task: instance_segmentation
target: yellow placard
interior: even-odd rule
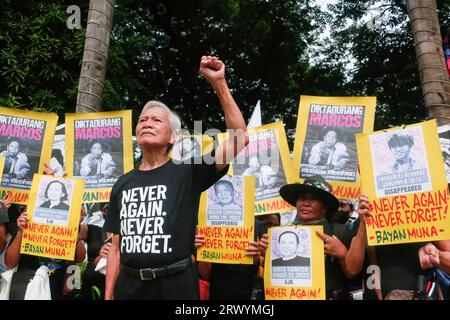
[[[370,198],[372,218],[368,218],[366,224],[369,245],[382,245],[450,239],[450,218],[448,214],[448,190],[435,119],[418,124],[376,132],[372,134],[363,134],[357,135],[358,156],[361,170],[362,190]]]
[[[197,250],[197,260],[201,261],[217,263],[238,264],[253,264],[253,258],[245,255],[245,250],[248,246],[249,241],[254,241],[254,214],[253,210],[254,198],[254,177],[234,175],[236,176],[225,176],[201,195],[199,210],[199,223],[197,233],[205,235],[205,244]]]
[[[0,190],[0,198],[3,198],[8,192],[10,203],[25,204],[27,203],[34,173],[43,172],[45,163],[50,164],[50,160],[52,151],[52,144],[58,117],[55,113],[44,113],[0,107],[0,156],[5,157],[5,162]]]
[[[182,134],[177,137],[177,140],[170,153],[169,152],[169,156],[176,161],[182,162],[186,162],[193,158],[203,155],[210,149],[210,145],[213,144],[213,138],[207,135],[198,135]]]
[[[133,156],[131,120],[132,113],[130,109],[122,111],[73,114],[66,114],[66,171],[68,176],[85,180],[85,192],[82,201],[86,203],[101,202],[108,202],[110,197],[112,187],[119,177],[134,168]]]
[[[283,122],[276,122],[253,128],[248,129],[249,139],[249,143],[236,157],[231,164],[229,173],[233,174],[249,176],[255,176],[255,215],[262,215],[281,212],[291,210],[292,206],[282,199],[279,193],[279,189],[284,185],[293,182],[292,171],[292,162],[290,156],[286,135]],[[222,133],[219,137],[219,141],[225,140],[227,135]]]
[[[360,178],[358,172],[358,162],[356,150],[355,134],[373,132],[376,97],[329,97],[301,96],[297,121],[296,134],[294,146],[293,171],[296,179],[303,183],[305,178],[315,175],[320,175],[333,186],[333,194],[338,198],[348,198],[357,199],[361,192]]]
[[[20,253],[50,258],[74,261],[80,219],[81,203],[84,188],[84,181],[80,179],[75,179],[55,177],[45,175],[35,174],[32,185],[27,209],[28,217],[30,221],[23,233],[22,238]]]
[[[323,232],[323,226],[286,226],[284,227],[273,227],[269,229],[269,247],[266,252],[264,272],[264,278],[265,296],[266,300],[325,300],[326,296],[325,279],[325,271],[324,248],[323,241],[316,233],[317,230]]]

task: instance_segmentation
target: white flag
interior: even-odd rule
[[[259,99],[252,114],[247,126],[247,128],[252,128],[257,127],[262,125],[261,116],[261,112],[260,101]]]

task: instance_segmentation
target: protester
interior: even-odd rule
[[[104,217],[106,217],[109,204],[105,202],[100,210],[101,216],[100,218],[97,214],[88,214],[92,217],[87,217],[86,224],[80,224],[80,230],[81,238],[87,243],[87,256],[88,262],[85,270],[82,275],[82,300],[103,300],[105,291],[105,274],[99,271],[95,271],[101,259],[106,259],[111,247],[112,234],[105,233],[102,229],[104,222]]]
[[[359,221],[357,220],[355,225],[355,222],[352,217],[352,215],[354,211],[354,205],[351,199],[338,199],[339,203],[339,208],[331,218],[334,223],[337,223],[342,224],[349,228],[358,227],[359,225]]]
[[[23,231],[29,221],[28,216],[26,212],[22,212],[15,223],[10,227],[11,240],[5,254],[5,263],[8,269],[18,267],[17,271],[13,276],[10,293],[10,300],[23,300],[28,284],[33,278],[37,269],[42,265],[46,265],[50,271],[49,276],[51,295],[52,300],[64,300],[69,298],[66,284],[67,268],[71,263],[70,261],[45,258],[20,253]],[[85,255],[85,248],[82,242],[79,238],[76,244],[75,258],[74,262],[77,263],[84,261]],[[11,206],[17,211],[22,209],[21,207]]]
[[[347,252],[351,245],[355,232],[340,224],[332,223],[331,218],[338,208],[339,204],[337,199],[331,194],[332,186],[324,180],[322,176],[317,175],[306,179],[303,184],[297,183],[290,184],[283,186],[280,190],[280,194],[284,200],[297,208],[297,217],[293,224],[306,225],[323,225],[324,232],[316,232],[324,242],[325,263],[326,295],[327,299],[350,299],[349,292],[348,278],[353,278],[356,274],[351,274],[348,270]],[[266,234],[262,240],[262,253],[264,254],[268,244]],[[364,225],[362,223],[356,234],[365,233]]]
[[[275,214],[268,214],[256,217],[258,218],[266,225],[267,229],[270,229],[272,227],[281,225],[280,224],[280,215],[277,213],[273,213]]]
[[[76,245],[74,261],[60,260],[41,257],[20,253],[23,232],[29,222],[28,214],[25,212],[26,206],[14,205],[9,208],[9,220],[15,222],[8,224],[8,231],[11,237],[9,245],[5,253],[5,264],[9,270],[17,266],[17,270],[12,279],[10,294],[10,300],[23,300],[29,283],[33,279],[38,268],[44,265],[48,267],[49,271],[49,279],[51,295],[51,300],[64,300],[72,298],[66,281],[68,277],[67,271],[67,267],[72,264],[84,261],[86,255],[86,251],[83,243],[79,236]],[[44,174],[53,175],[54,171],[48,165],[44,163]],[[81,214],[80,221],[83,219]]]
[[[367,238],[366,233],[359,234],[352,240],[352,247],[349,251],[346,258],[348,271],[353,275],[363,272],[365,278],[364,299],[384,299],[388,294],[394,290],[409,290],[414,292],[416,289],[418,278],[425,275],[424,270],[434,267],[442,268],[448,271],[448,253],[442,256],[442,252],[450,252],[450,240],[427,243],[421,242],[369,247],[366,254],[366,246]],[[361,220],[361,226],[365,226],[366,219],[371,216],[369,198],[365,195],[361,195],[359,199],[358,210],[359,219]],[[379,270],[379,272],[374,273],[370,270]],[[372,267],[377,265],[376,269]]]
[[[144,107],[139,118],[136,130],[137,143],[142,147],[143,153],[142,162],[138,168],[120,177],[113,187],[110,202],[110,207],[103,230],[114,234],[111,248],[108,255],[106,275],[106,299],[198,299],[198,281],[191,259],[193,248],[200,194],[214,184],[226,173],[229,164],[248,142],[245,121],[228,88],[225,78],[225,65],[215,57],[203,56],[200,63],[200,72],[210,83],[217,95],[223,108],[228,129],[239,129],[237,135],[232,135],[212,153],[204,156],[210,161],[199,164],[175,163],[170,161],[169,154],[181,126],[180,119],[161,102],[150,101]],[[151,217],[146,217],[140,213],[151,207]],[[137,224],[148,226],[145,228],[136,228]]]
[[[4,257],[5,249],[7,245],[8,241],[7,230],[7,224],[9,223],[8,210],[8,209],[11,205],[8,199],[9,198],[9,194],[7,194],[0,202],[0,274],[7,269],[4,262]]]

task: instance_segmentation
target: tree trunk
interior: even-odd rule
[[[436,4],[436,0],[406,0],[408,14],[410,19],[421,82],[422,90],[424,97],[425,105],[428,109],[429,115],[437,120],[438,125],[450,123],[450,83],[444,57]]]
[[[107,60],[112,24],[114,5],[115,0],[90,0],[89,10],[87,22],[86,34],[84,51],[78,90],[76,110],[76,113],[95,112],[101,111],[102,101],[102,95],[107,68]]]

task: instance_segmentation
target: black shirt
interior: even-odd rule
[[[346,298],[349,290],[349,282],[344,273],[338,258],[325,255],[325,275],[327,298],[331,298],[332,292],[334,291],[339,293],[341,299]],[[331,223],[327,220],[324,219],[310,224],[313,225],[322,225],[324,229],[324,233],[328,235],[335,235],[349,250],[352,238],[357,234],[357,229],[348,228],[344,225],[336,223]],[[298,220],[293,224],[301,224]]]
[[[381,279],[381,286],[383,298],[391,291],[395,289],[411,290],[415,290],[416,288],[417,277],[424,272],[421,268],[418,253],[419,249],[427,243],[421,242],[417,243],[412,243],[377,246],[375,248],[377,262],[379,267]],[[365,285],[364,299],[376,299],[375,291]],[[371,274],[367,274],[367,268],[370,263],[367,253],[366,256],[366,264],[364,270],[365,284]]]
[[[200,164],[176,164],[170,160],[158,168],[146,171],[135,169],[119,178],[113,187],[111,196],[109,209],[104,226],[104,231],[120,235],[119,246],[121,263],[127,266],[138,269],[168,265],[189,257],[193,250],[195,231],[198,219],[198,208],[201,193],[210,187],[226,173],[228,167],[218,173],[214,164],[205,164],[202,160]],[[210,154],[210,159],[214,159]]]
[[[238,264],[231,264],[211,263],[210,288],[210,300],[226,300],[230,299],[243,300],[249,300],[251,296],[251,292],[255,283],[259,266],[259,264],[248,265]],[[254,240],[256,241],[262,238],[263,234],[268,232],[265,224],[255,218],[255,227]]]

